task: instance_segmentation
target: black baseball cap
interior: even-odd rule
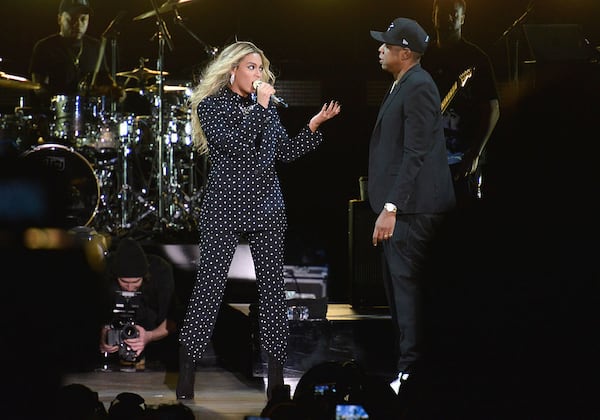
[[[89,4],[89,0],[61,0],[59,8],[59,14],[63,12],[67,12],[70,14],[75,12],[79,12],[92,15],[93,11]]]
[[[385,32],[376,31],[370,30],[371,37],[380,42],[392,45],[397,45],[405,47],[415,52],[423,54],[427,48],[429,41],[429,36],[423,28],[414,20],[406,18],[396,18],[389,26]]]

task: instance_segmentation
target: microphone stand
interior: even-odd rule
[[[119,191],[121,207],[120,222],[120,228],[124,229],[129,226],[128,222],[130,215],[130,209],[129,205],[130,199],[129,171],[128,162],[129,156],[131,152],[129,140],[127,137],[125,142],[121,137],[121,133],[119,133],[119,156],[121,160],[120,171],[121,169],[120,189]],[[112,81],[116,82],[118,48],[117,41],[118,31],[112,31],[109,35],[111,46],[111,77]],[[112,98],[110,105],[110,113],[109,120],[115,119],[110,121],[118,124],[117,115],[117,107],[118,99]],[[106,37],[101,38],[104,42]],[[119,124],[116,129],[120,130]]]
[[[116,178],[120,184],[119,191],[116,196],[120,199],[120,228],[124,228],[128,227],[129,210],[129,192],[130,188],[129,183],[128,157],[130,153],[130,145],[128,137],[125,140],[119,131],[119,152],[118,157],[120,165],[120,178]],[[104,61],[104,55],[107,42],[110,39],[111,51],[111,59],[110,78],[112,83],[116,83],[117,63],[118,48],[117,47],[117,38],[120,34],[119,25],[127,13],[122,10],[111,22],[101,36],[101,41],[100,50],[92,80],[92,87],[95,83],[96,77],[100,68]],[[110,112],[106,107],[106,103],[103,99],[100,118],[102,122],[111,125],[119,122],[117,118],[117,108],[118,100],[112,93],[110,96]],[[116,128],[120,129],[119,124]]]
[[[164,130],[163,127],[163,100],[164,85],[163,81],[164,53],[164,47],[166,42],[171,52],[174,48],[171,36],[165,22],[162,18],[155,0],[150,0],[156,16],[158,45],[159,47],[157,65],[157,69],[159,73],[157,77],[158,87],[158,94],[157,98],[158,103],[157,152],[157,165],[158,169],[156,174],[158,207],[157,224],[156,229],[160,230],[160,224],[164,219],[163,184],[163,172],[166,172],[166,168],[164,168],[163,145]],[[166,173],[164,175],[166,180]]]
[[[209,45],[200,39],[186,24],[184,19],[179,12],[178,8],[174,5],[173,9],[175,17],[174,18],[174,22],[181,27],[194,39],[202,46],[209,59],[214,59],[218,52],[218,48]],[[192,202],[190,211],[193,212],[195,208],[195,204],[194,200],[198,197],[197,181],[194,175],[196,166],[195,159],[195,154],[192,149],[190,152],[190,160],[191,164],[189,170],[190,186],[189,184],[188,189]],[[204,173],[207,163],[207,155],[202,156],[203,161]],[[205,172],[202,179],[206,176]]]
[[[503,38],[505,41],[505,45],[507,56],[507,69],[510,76],[511,65],[510,50],[508,39],[508,35],[519,25],[523,22],[533,9],[534,0],[531,0],[527,6],[527,8],[524,13],[515,20],[502,34],[495,43],[499,43]],[[514,71],[513,80],[518,86],[519,78],[519,41],[516,39],[515,44]]]

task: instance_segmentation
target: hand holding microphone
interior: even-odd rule
[[[260,80],[255,80],[252,85],[256,91],[257,97],[257,102],[267,109],[269,100],[272,100],[275,105],[279,106],[288,107],[288,105],[282,98],[275,95],[275,90],[273,86],[268,83],[264,82]]]

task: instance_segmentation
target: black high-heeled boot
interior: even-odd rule
[[[269,355],[268,360],[268,376],[267,393],[267,397],[270,402],[274,395],[278,394],[280,389],[284,388],[283,364],[273,357]]]
[[[191,360],[187,354],[185,347],[182,344],[179,349],[179,373],[176,391],[176,396],[178,400],[190,400],[194,398],[195,368],[195,363]]]

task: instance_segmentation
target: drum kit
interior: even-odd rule
[[[191,111],[188,103],[192,87],[188,82],[165,85],[163,76],[169,74],[162,70],[162,44],[159,52],[158,71],[144,66],[145,59],[140,59],[140,66],[130,71],[113,73],[113,77],[127,79],[119,86],[127,86],[127,81],[134,79],[137,83],[135,88],[125,88],[126,95],[145,106],[133,111],[116,109],[113,101],[104,97],[57,95],[52,97],[49,115],[34,115],[21,96],[13,114],[0,115],[0,141],[14,145],[19,158],[53,171],[62,179],[66,176],[70,194],[65,214],[67,227],[87,226],[103,233],[122,235],[132,229],[152,231],[195,231],[206,167],[206,157],[197,155],[192,146]],[[23,77],[0,72],[0,88],[17,91],[38,91],[41,85]],[[174,3],[188,3],[187,1],[169,2],[135,19],[159,15],[173,8]],[[148,83],[155,78],[155,84]]]

